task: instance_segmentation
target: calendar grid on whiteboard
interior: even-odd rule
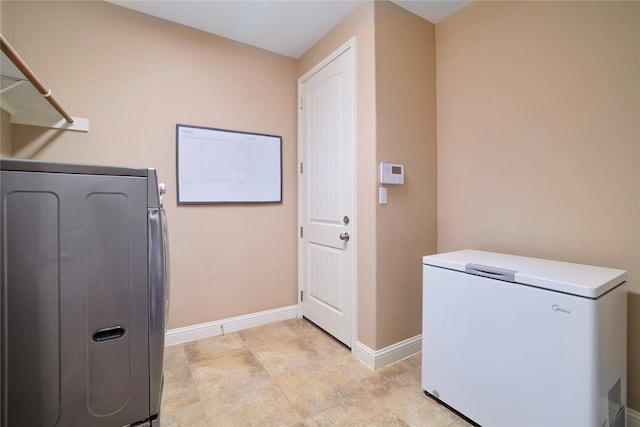
[[[178,204],[227,203],[267,203],[282,202],[282,138],[278,136],[178,124],[176,128],[177,154],[177,184]]]

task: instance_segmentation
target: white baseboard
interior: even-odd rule
[[[376,370],[389,365],[413,355],[421,351],[422,349],[421,334],[397,343],[379,350],[373,350],[358,341],[353,345],[352,354],[370,368]]]
[[[640,412],[637,411],[630,408],[626,408],[627,414],[627,427],[640,427]]]
[[[165,339],[165,345],[169,346],[199,339],[220,335],[224,332],[227,333],[250,328],[288,319],[292,319],[298,317],[298,304],[292,306],[284,307],[230,318],[209,322],[178,328],[168,330]]]

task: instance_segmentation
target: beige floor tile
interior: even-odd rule
[[[284,320],[280,323],[286,326],[291,330],[297,334],[302,335],[311,329],[315,329],[317,330],[320,328],[315,327],[312,323],[303,318],[295,318],[291,319]]]
[[[419,352],[403,360],[413,369],[421,369],[422,359],[422,354],[423,353]]]
[[[305,420],[306,424],[311,427],[332,426],[404,426],[408,425],[394,414],[384,409],[378,400],[367,393],[363,393],[348,399],[342,403],[324,411],[311,418]]]
[[[317,414],[342,402],[360,391],[361,387],[345,374],[342,369],[334,364],[331,358],[318,356],[303,364],[291,365],[287,371],[274,377],[280,388],[290,401],[294,404],[301,415],[306,418]]]
[[[449,426],[450,427],[474,427],[473,424],[471,424],[462,418],[458,417],[456,421]]]
[[[172,369],[164,371],[164,385],[161,405],[161,409],[163,416],[167,411],[169,412],[198,402],[200,398],[192,373],[188,365],[173,367]]]
[[[298,338],[295,332],[290,329],[287,325],[282,322],[278,322],[240,331],[238,333],[248,347],[253,347],[278,341],[289,340]]]
[[[161,411],[162,427],[275,426],[297,427],[312,426],[399,426],[470,427],[464,420],[426,396],[421,389],[421,358],[419,353],[393,365],[374,371],[355,358],[348,349],[311,323],[302,319],[292,319],[255,328],[165,348],[165,384]]]
[[[390,381],[394,381],[394,383],[389,385],[389,387],[399,387],[406,388],[411,387],[423,394],[421,379],[421,374],[419,370],[415,369],[408,369],[408,370],[400,374],[393,377]]]
[[[253,387],[245,389],[241,395],[234,399],[225,398],[209,399],[203,402],[208,419],[216,426],[293,426],[302,424],[303,420],[289,400],[284,395],[273,380],[260,381]]]
[[[335,352],[344,353],[350,353],[350,350],[344,345],[321,329],[304,319],[291,319],[283,322],[286,325],[301,339],[308,345],[320,354],[327,354]]]
[[[173,369],[179,367],[183,367],[188,366],[189,361],[188,361],[183,345],[179,344],[174,346],[165,347],[164,354],[164,363],[163,367],[165,371]]]
[[[410,371],[391,379],[385,383],[380,385],[373,390],[372,394],[380,400],[386,409],[396,414],[405,422],[411,426],[416,426],[445,427],[451,425],[460,418],[456,415],[424,394],[421,388],[419,377],[415,376],[415,371]]]
[[[283,374],[292,369],[293,366],[298,366],[307,364],[312,359],[318,356],[317,352],[300,339],[295,340],[283,341],[277,341],[254,347],[251,350],[258,360],[270,375],[275,377]]]
[[[204,405],[200,402],[199,402],[171,411],[167,411],[163,410],[160,420],[162,427],[214,427],[207,417],[204,409]]]
[[[244,349],[244,342],[238,333],[236,332],[227,334],[199,340],[190,342],[183,344],[184,350],[186,357],[190,363],[197,363],[210,360],[225,354],[238,350]]]
[[[369,390],[411,370],[410,365],[404,361],[401,361],[377,370],[373,370],[358,360],[352,354],[348,354],[343,356],[334,356],[335,363],[339,365],[346,375],[347,375],[356,382],[360,384],[362,388]]]
[[[222,399],[232,402],[240,400],[247,391],[265,381],[270,380],[269,376],[252,353],[247,349],[235,351],[218,357],[209,361],[192,364],[191,368],[200,396],[203,400]]]

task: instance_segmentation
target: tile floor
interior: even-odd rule
[[[350,350],[304,319],[292,319],[241,331],[168,347],[165,356],[165,384],[161,413],[161,427],[276,426],[449,426],[457,427],[470,426],[464,420],[424,395],[420,383],[420,353],[375,372],[351,355]]]

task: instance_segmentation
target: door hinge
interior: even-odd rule
[[[303,171],[303,162],[300,162],[300,172],[302,175]]]
[[[303,302],[303,290],[301,290],[300,293],[300,301]]]
[[[300,230],[300,238],[303,238],[303,228],[301,225]]]
[[[299,109],[302,110],[303,110],[303,98],[300,98],[299,101]]]

